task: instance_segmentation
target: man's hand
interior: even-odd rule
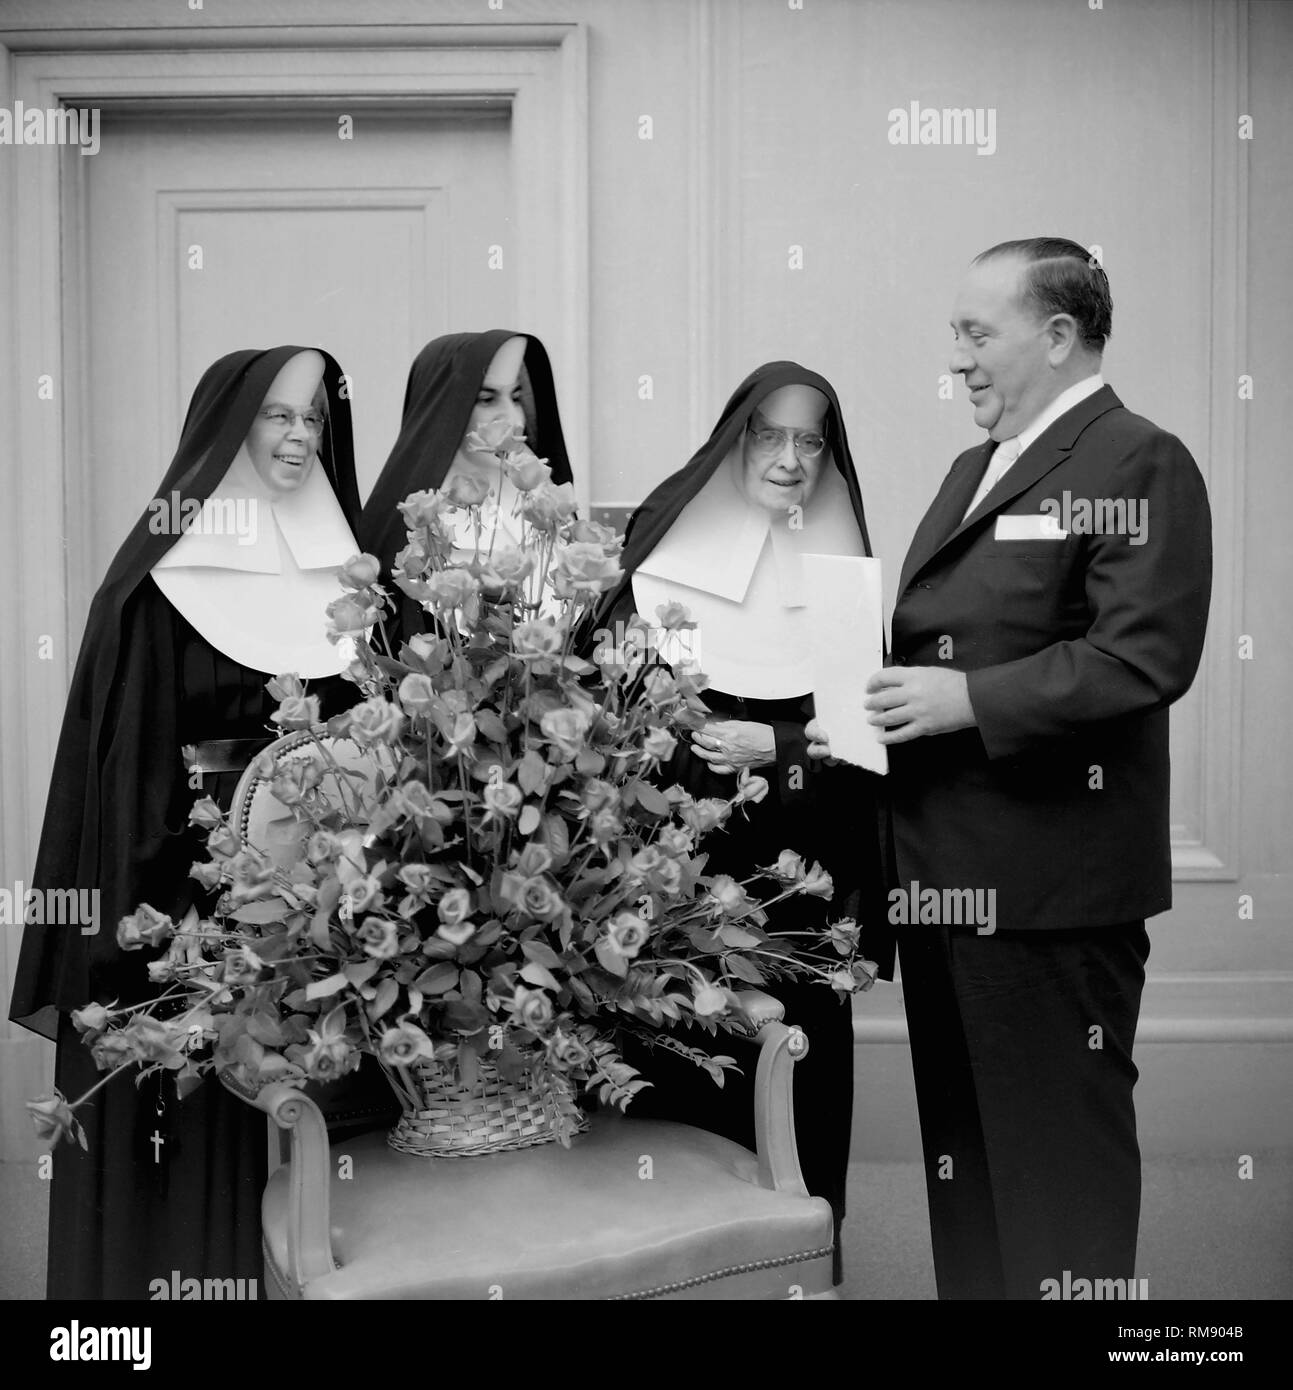
[[[805,725],[805,733],[809,740],[806,752],[810,758],[821,761],[828,766],[836,766],[840,761],[831,755],[828,735],[819,722],[814,718]]]
[[[883,745],[903,743],[924,736],[944,733],[975,726],[977,722],[968,694],[968,685],[965,673],[947,668],[894,666],[880,671],[868,681],[865,708],[871,712],[868,722],[881,728],[878,740]]]
[[[771,725],[757,722],[725,720],[710,720],[692,735],[694,751],[718,774],[734,773],[744,767],[752,768],[774,762],[776,758],[775,736]]]

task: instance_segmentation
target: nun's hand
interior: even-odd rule
[[[718,774],[736,773],[739,769],[761,766],[776,761],[775,735],[772,726],[759,722],[724,720],[711,720],[692,735],[693,750]]]
[[[805,733],[808,739],[807,753],[810,758],[822,762],[828,766],[838,766],[839,760],[831,755],[828,735],[816,719],[812,719],[805,725]]]

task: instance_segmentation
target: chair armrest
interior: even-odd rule
[[[330,1148],[326,1125],[315,1101],[295,1088],[279,1081],[254,1091],[227,1072],[220,1072],[220,1082],[244,1100],[265,1112],[275,1124],[290,1134],[291,1146],[287,1224],[287,1273],[298,1291],[314,1280],[338,1269],[332,1253],[330,1234],[330,1194],[331,1172]]]
[[[761,1045],[755,1080],[755,1126],[760,1185],[772,1190],[796,1192],[808,1196],[798,1157],[793,1108],[793,1065],[808,1052],[808,1040],[799,1028],[784,1024],[784,1003],[759,990],[741,990],[737,996],[741,1012],[748,1022],[747,1035],[757,1038]]]
[[[794,1119],[793,1092],[793,1065],[808,1052],[808,1039],[800,1028],[776,1020],[766,1023],[759,1033],[761,1046],[755,1080],[755,1128],[760,1184],[772,1190],[793,1192],[808,1196],[798,1156]]]

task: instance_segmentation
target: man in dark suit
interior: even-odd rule
[[[1041,1298],[1052,1280],[1133,1278],[1140,1192],[1131,1056],[1149,946],[1144,919],[1170,907],[1168,707],[1189,688],[1200,659],[1210,595],[1210,514],[1200,470],[1178,439],[1126,409],[1099,373],[1112,313],[1107,277],[1080,246],[1058,238],[996,245],[973,262],[954,307],[952,372],[963,375],[985,442],[958,457],[915,535],[898,584],[890,667],[871,680],[867,704],[889,750],[891,896],[918,1097],[939,1298]]]

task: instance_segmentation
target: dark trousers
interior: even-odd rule
[[[1043,1280],[1133,1278],[1140,1202],[1140,1161],[1132,1093],[1138,1074],[1131,1057],[1149,947],[1143,920],[1104,928],[976,934],[972,929],[912,925],[899,931],[900,962],[922,1137],[939,1299],[1039,1299]]]

